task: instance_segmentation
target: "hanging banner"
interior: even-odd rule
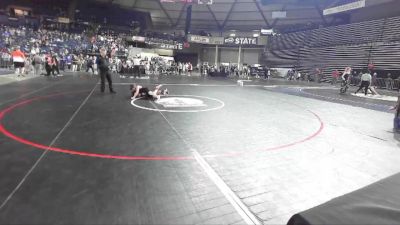
[[[231,45],[257,45],[257,38],[253,37],[229,37],[224,39],[224,44]]]

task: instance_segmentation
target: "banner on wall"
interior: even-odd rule
[[[133,36],[131,40],[133,41],[140,42],[145,42],[145,37],[137,36]]]
[[[285,11],[273,11],[272,14],[272,18],[275,19],[282,18],[286,18],[287,16],[287,12]]]
[[[57,19],[59,23],[63,23],[68,24],[70,23],[70,19],[65,17],[58,17]]]
[[[151,42],[153,43],[145,43],[151,46],[153,48],[163,49],[176,50],[182,50],[183,48],[183,43],[170,44],[162,43],[157,43]]]
[[[157,38],[146,38],[145,40],[145,44],[146,44],[152,47],[152,48],[165,49],[177,50],[181,50],[184,48],[184,44],[183,43],[169,40],[165,40]]]
[[[223,45],[224,43],[224,38],[222,37],[210,37],[210,44],[215,45]]]
[[[257,45],[258,43],[257,38],[253,37],[229,37],[224,39],[224,44],[231,45]]]
[[[210,44],[210,37],[206,36],[193,35],[189,35],[189,42],[195,43],[206,44]]]
[[[195,35],[190,35],[189,38],[189,42],[194,43],[196,43],[208,45],[223,45],[224,43],[224,37],[214,37]]]

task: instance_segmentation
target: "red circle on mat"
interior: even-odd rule
[[[32,103],[32,102],[63,95],[72,93],[59,93],[55,94],[50,95],[37,97],[25,100],[14,104],[5,109],[0,112],[0,132],[6,136],[20,143],[44,150],[68,154],[88,157],[108,159],[131,160],[152,160],[156,161],[177,160],[191,160],[195,159],[194,156],[131,156],[119,155],[101,154],[81,151],[77,151],[72,149],[67,149],[50,146],[45,145],[28,140],[21,137],[7,130],[3,124],[3,120],[7,114],[11,114],[14,109],[25,106]],[[252,151],[250,152],[263,151],[269,151],[282,149],[297,145],[305,142],[310,140],[314,138],[322,132],[324,125],[320,117],[316,113],[309,111],[318,121],[320,126],[318,130],[304,139],[291,143],[259,150]],[[210,155],[203,155],[202,157],[206,158],[225,157],[229,157],[236,156],[247,153],[248,155],[249,151],[244,152],[233,152],[220,154]],[[71,92],[74,93],[82,93],[80,92]]]

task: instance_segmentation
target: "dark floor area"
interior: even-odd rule
[[[359,188],[400,171],[399,164],[399,138],[392,130],[392,115],[387,111],[392,102],[364,99],[336,94],[338,91],[329,87],[276,80],[247,82],[244,87],[238,86],[235,79],[191,77],[153,77],[137,80],[114,77],[114,84],[117,94],[101,93],[97,77],[84,74],[76,74],[53,78],[41,77],[0,86],[0,187],[0,224],[283,224],[295,213],[302,211]],[[134,102],[138,107],[132,105],[128,85],[134,81],[150,88],[162,83],[170,92],[169,98],[201,99],[206,106],[166,108],[156,102],[141,99]],[[320,89],[307,89],[307,87],[323,87]],[[379,122],[364,123],[366,119]],[[345,140],[350,136],[352,141]]]

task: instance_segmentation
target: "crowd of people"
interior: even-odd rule
[[[93,65],[93,55],[98,53],[99,46],[105,47],[114,54],[124,52],[128,52],[122,37],[117,37],[109,35],[99,34],[89,39],[84,33],[78,34],[71,33],[55,30],[40,29],[35,30],[29,27],[10,27],[2,25],[0,28],[1,39],[0,37],[1,63],[0,67],[11,67],[13,64],[16,69],[18,68],[18,75],[23,75],[32,72],[37,75],[44,73],[47,75],[58,73],[62,70],[68,69],[72,71],[82,71],[83,66],[92,63]]]
[[[167,60],[163,57],[156,56],[150,57],[142,57],[135,55],[130,55],[130,50],[133,46],[128,46],[126,39],[127,34],[111,32],[106,30],[99,30],[97,34],[89,38],[85,31],[78,33],[74,33],[53,29],[46,29],[42,28],[36,29],[29,27],[12,27],[1,25],[0,30],[0,67],[14,66],[18,75],[22,76],[29,73],[37,75],[61,75],[59,71],[86,71],[96,75],[97,71],[96,61],[99,55],[99,49],[103,46],[111,55],[110,61],[111,71],[119,74],[123,77],[139,77],[148,74],[168,74],[191,75],[194,70],[206,75],[221,73],[228,76],[247,77],[252,76],[268,78],[271,74],[270,69],[257,69],[247,65],[239,66],[233,64],[214,66],[206,64],[193,66],[190,62],[176,62],[172,59]],[[318,68],[310,72],[302,72],[295,69],[289,70],[286,76],[287,80],[299,80],[321,82],[324,75]],[[349,80],[351,84],[359,83],[363,73],[346,68],[343,72],[338,70],[332,72],[332,84],[336,84],[344,74],[350,73]],[[144,36],[154,38],[161,38],[172,41],[182,40],[182,35],[160,34],[156,32],[147,32]],[[385,83],[387,89],[395,89],[396,82],[399,78],[388,73]],[[371,72],[371,86],[378,86],[377,82],[378,78],[377,72]]]
[[[375,87],[384,88],[388,90],[399,90],[400,82],[400,75],[394,75],[390,72],[380,71],[374,70],[370,68],[366,68],[366,72],[363,70],[357,70],[350,67],[345,67],[343,70],[335,69],[332,72],[330,76],[328,76],[322,72],[322,70],[318,68],[312,71],[302,71],[295,69],[289,69],[285,77],[288,80],[295,80],[311,82],[316,82],[320,83],[323,81],[329,81],[333,85],[340,83],[344,80],[344,77],[348,77],[348,83],[352,85],[358,85],[361,83],[363,74],[367,73],[371,75],[371,86]]]
[[[17,76],[25,76],[25,74],[62,76],[59,71],[78,72],[86,72],[92,74],[98,74],[98,67],[97,63],[100,56],[96,55],[72,54],[61,56],[54,54],[33,54],[29,55],[24,53],[19,47],[15,47],[15,49],[9,54],[10,60],[13,64]],[[119,74],[122,78],[131,77],[139,77],[152,74],[157,75],[163,74],[168,75],[191,75],[194,68],[190,62],[176,62],[172,60],[166,60],[162,57],[140,58],[142,57],[118,57],[109,52],[109,64],[111,72]]]
[[[124,59],[118,59],[113,60],[113,65],[112,67],[115,72],[119,73],[122,77],[131,76],[135,77],[140,76],[152,74],[157,75],[192,75],[194,68],[191,62],[175,62],[172,58],[168,57],[139,57],[135,56],[135,57]]]
[[[0,28],[1,39],[0,37],[0,67],[5,68],[14,66],[19,77],[31,73],[38,75],[61,75],[59,71],[85,71],[93,74],[97,74],[97,67],[96,62],[99,56],[99,48],[105,48],[110,54],[110,65],[112,72],[119,73],[122,77],[131,76],[141,76],[147,74],[169,74],[190,75],[194,69],[190,62],[175,62],[172,60],[164,60],[163,57],[140,57],[129,54],[131,46],[128,46],[125,38],[126,34],[116,34],[113,32],[102,31],[89,39],[85,33],[72,33],[56,30],[51,30],[40,28],[36,30],[28,27],[11,27],[2,25]],[[147,36],[155,38],[161,38],[165,36],[155,35],[155,33],[146,33]],[[174,41],[175,39],[169,35],[168,40]],[[180,35],[175,37],[179,39]]]

